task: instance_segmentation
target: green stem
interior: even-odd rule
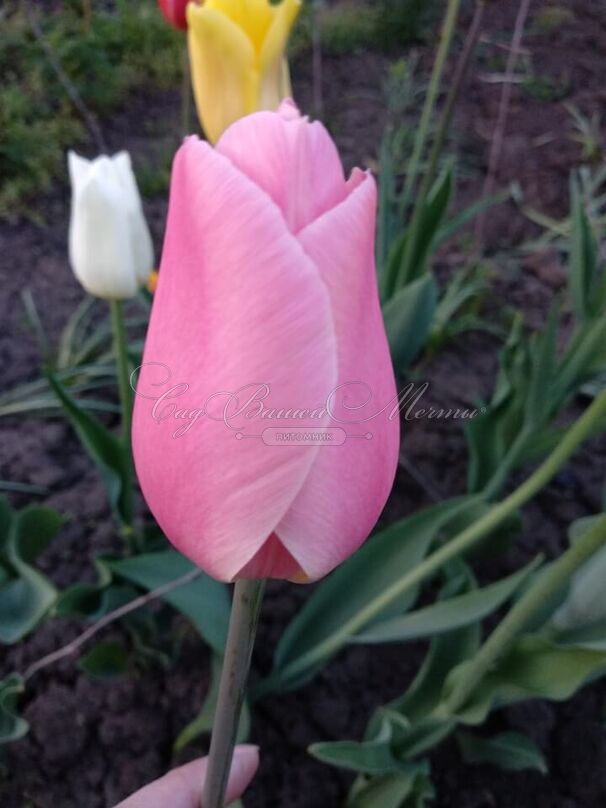
[[[456,66],[451,85],[438,128],[429,156],[427,169],[424,174],[423,182],[419,192],[418,199],[424,202],[436,176],[439,158],[443,150],[457,102],[464,84],[471,58],[474,52],[481,29],[481,24],[486,5],[486,0],[477,0],[473,18],[467,34],[463,50]]]
[[[523,632],[554,594],[561,590],[579,568],[592,556],[606,544],[606,515],[595,523],[592,528],[542,574],[534,585],[519,600],[486,641],[465,672],[464,676],[455,687],[448,698],[447,707],[449,714],[454,714],[463,707],[477,686],[518,635]]]
[[[483,498],[487,501],[489,501],[497,497],[507,481],[509,475],[516,464],[522,451],[525,447],[532,435],[527,427],[522,428],[506,453],[500,462],[500,464],[481,492]]]
[[[461,0],[449,0],[441,34],[441,39],[432,74],[410,166],[407,173],[405,187],[403,193],[403,203],[407,208],[419,169],[420,158],[423,152],[440,87],[444,67],[456,26]],[[457,86],[451,94],[446,110],[447,117],[443,117],[441,130],[438,134],[438,151],[434,148],[431,153],[430,161],[417,194],[404,249],[404,254],[396,275],[393,290],[394,294],[404,284],[418,277],[415,270],[410,274],[411,263],[417,249],[422,219],[428,194],[430,190],[443,142],[459,89]],[[464,77],[464,69],[458,77],[459,86]]]
[[[187,41],[185,41],[182,50],[182,74],[181,97],[181,124],[182,136],[185,137],[191,134],[191,115],[192,99],[191,80],[189,56]]]
[[[130,382],[130,368],[127,349],[127,341],[124,320],[122,301],[113,299],[110,303],[114,353],[116,361],[117,376],[122,416],[122,438],[125,455],[125,472],[124,487],[122,493],[122,509],[128,534],[132,530],[133,518],[133,481],[134,477],[131,444],[131,433],[133,402],[133,392]]]
[[[235,585],[227,640],[211,740],[208,764],[201,805],[205,808],[224,808],[224,798],[231,766],[253,649],[265,582],[261,580],[238,580]]]
[[[376,618],[392,603],[406,593],[422,584],[440,570],[445,564],[469,550],[537,494],[554,476],[575,451],[592,433],[598,423],[606,417],[606,392],[602,392],[587,409],[583,415],[573,424],[550,455],[522,485],[501,502],[495,505],[481,518],[438,549],[379,595],[347,622],[342,625],[340,631],[299,658],[281,672],[280,679],[296,677],[338,650],[349,637],[354,635]]]
[[[433,68],[412,154],[408,168],[403,193],[403,206],[408,207],[419,171],[421,158],[427,139],[436,101],[439,91],[445,63],[454,33],[459,12],[460,0],[449,0],[440,35],[440,41]]]

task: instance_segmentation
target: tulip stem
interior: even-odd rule
[[[562,589],[580,567],[606,544],[606,515],[597,521],[577,542],[547,569],[540,576],[533,587],[529,588],[501,622],[486,641],[450,694],[447,701],[448,714],[454,714],[463,708],[477,686],[507,649],[518,634],[524,631],[533,619],[558,591]]]
[[[265,584],[265,580],[238,580],[235,585],[227,640],[212,733],[208,764],[201,805],[205,808],[224,808],[224,800],[242,708]]]
[[[131,444],[131,432],[133,401],[133,391],[130,384],[130,369],[127,348],[127,343],[122,300],[111,300],[110,304],[113,338],[113,344],[115,357],[122,418],[122,438],[125,457],[125,464],[122,497],[122,509],[127,535],[132,531],[133,515],[133,481],[134,477]]]
[[[187,137],[191,132],[191,84],[189,55],[187,43],[185,41],[182,51],[182,75],[181,98],[181,123],[182,137]]]
[[[441,28],[438,49],[434,62],[426,97],[415,139],[413,151],[407,170],[403,194],[402,207],[406,208],[410,202],[420,167],[422,155],[429,135],[429,130],[440,88],[445,64],[456,27],[460,6],[460,0],[449,0]]]
[[[466,38],[463,50],[454,70],[452,80],[435,138],[429,153],[428,164],[417,197],[417,205],[424,205],[437,175],[439,161],[442,154],[458,99],[465,83],[467,73],[481,30],[481,25],[486,5],[486,0],[477,0],[473,17]]]

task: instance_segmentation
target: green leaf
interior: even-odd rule
[[[383,287],[385,302],[389,301],[403,288],[427,274],[429,256],[437,238],[440,226],[447,211],[453,188],[453,170],[451,165],[437,180],[428,196],[417,222],[415,232],[409,227],[394,242],[387,261]],[[410,243],[410,239],[414,239],[414,249]]]
[[[15,673],[0,682],[0,744],[14,742],[25,736],[29,729],[28,723],[17,714],[17,701],[24,691],[23,679]]]
[[[261,691],[276,688],[281,689],[295,687],[307,680],[335,654],[352,636],[369,622],[364,617],[385,592],[422,560],[441,529],[458,514],[476,502],[474,498],[459,498],[443,502],[421,511],[377,533],[352,557],[321,583],[283,635],[276,650],[274,670],[270,680],[262,684]],[[415,601],[418,592],[411,591],[397,597],[380,613],[383,618],[406,611]]]
[[[466,627],[434,637],[421,669],[406,693],[389,704],[388,708],[398,712],[410,722],[410,728],[399,740],[398,750],[400,756],[409,760],[415,758],[431,749],[449,735],[456,725],[456,721],[450,716],[436,715],[436,709],[442,697],[443,685],[450,671],[457,666],[473,657],[479,648],[481,635],[478,623],[472,623]],[[473,575],[468,571],[466,575],[449,580],[440,592],[440,599],[447,600],[455,595],[473,590],[475,583]]]
[[[20,570],[20,577],[8,580],[0,586],[0,642],[6,644],[13,644],[19,641],[31,631],[48,611],[54,602],[56,595],[55,589],[46,578],[32,568]]]
[[[440,227],[436,239],[435,247],[439,247],[454,236],[466,225],[470,222],[477,216],[493,207],[501,204],[512,198],[512,189],[509,187],[490,196],[482,198],[466,207],[462,211],[451,217]]]
[[[15,543],[13,549],[16,554],[24,562],[30,564],[49,546],[63,523],[62,517],[55,511],[49,508],[36,506],[28,506],[17,514]]]
[[[186,746],[204,734],[210,734],[212,730],[217,701],[223,662],[222,657],[214,654],[211,661],[211,677],[210,686],[199,714],[181,732],[175,741],[173,749],[175,755],[179,754]],[[250,711],[245,701],[241,714],[237,736],[237,743],[245,743],[249,736],[251,722]]]
[[[128,633],[130,641],[131,657],[134,664],[144,670],[160,668],[166,671],[171,668],[173,661],[177,659],[182,637],[182,632],[163,632],[164,625],[168,622],[170,630],[170,617],[167,611],[153,612],[149,609],[142,608],[131,613],[124,619],[124,626]]]
[[[10,534],[13,516],[12,510],[5,496],[0,496],[0,554],[6,552],[7,542]]]
[[[381,725],[375,737],[369,740],[360,742],[354,741],[344,741],[317,743],[310,746],[308,750],[311,755],[322,762],[345,769],[371,774],[380,774],[398,771],[402,768],[402,763],[393,755],[392,744],[394,740],[394,730],[398,724],[407,726],[405,719],[394,712],[383,710],[381,716]]]
[[[468,764],[491,764],[508,771],[535,770],[545,775],[549,772],[543,753],[528,736],[517,732],[504,732],[491,738],[483,738],[460,730],[456,735],[457,742],[464,761]]]
[[[570,275],[569,282],[576,315],[579,321],[590,319],[597,314],[596,305],[600,306],[599,293],[599,269],[597,244],[583,202],[577,179],[573,174],[571,180],[571,219],[572,227],[570,261]]]
[[[559,367],[553,383],[552,395],[555,401],[566,402],[578,388],[598,377],[606,368],[606,317],[604,313],[594,321],[589,321],[575,333]]]
[[[398,370],[406,369],[425,346],[433,320],[438,300],[438,290],[436,282],[431,274],[427,274],[399,289],[383,306],[383,316],[393,363]]]
[[[400,642],[431,636],[461,628],[480,621],[500,607],[516,593],[541,562],[542,558],[537,558],[521,570],[495,583],[449,599],[439,601],[432,605],[400,617],[393,618],[376,624],[352,638],[349,642],[364,643]]]
[[[50,385],[60,402],[84,448],[98,468],[105,486],[111,507],[123,521],[129,521],[124,493],[128,469],[126,449],[118,439],[101,424],[94,416],[75,401],[55,375],[49,370],[47,374]]]
[[[407,282],[420,277],[425,273],[430,252],[438,237],[439,231],[448,209],[454,186],[453,168],[451,164],[437,179],[432,189],[429,193],[419,220],[414,252],[410,257],[410,262],[407,266],[402,265],[399,270],[399,278]],[[404,250],[405,259],[408,254],[408,250]]]
[[[473,492],[482,491],[502,466],[513,444],[521,441],[520,437],[525,418],[527,398],[531,376],[531,364],[528,341],[524,331],[522,318],[518,314],[514,319],[508,339],[500,354],[500,369],[492,400],[483,413],[467,423],[466,434],[469,452],[468,477],[468,491]]]
[[[467,703],[458,711],[457,718],[463,723],[474,725],[482,723],[493,708],[529,699],[540,698],[559,701],[568,699],[588,682],[606,673],[606,652],[573,647],[560,646],[554,642],[538,635],[526,635],[517,639],[510,650],[492,671],[488,673],[475,689]],[[443,698],[447,706],[448,696],[457,681],[466,676],[469,662],[464,662],[452,671],[445,684]]]
[[[429,777],[429,766],[424,762],[409,765],[409,771],[369,778],[361,777],[356,781],[346,804],[348,808],[423,808],[436,796]]]
[[[477,328],[486,328],[477,314],[481,299],[488,288],[488,270],[485,265],[477,264],[456,272],[449,281],[441,296],[436,309],[431,328],[431,344],[434,349],[439,348],[446,339],[462,332],[466,327],[467,322],[471,328],[475,323]],[[494,328],[495,324],[491,323],[489,327]]]
[[[56,600],[56,590],[52,583],[32,565],[38,555],[48,547],[62,523],[61,517],[51,509],[31,506],[13,515],[10,520],[8,532],[0,548],[0,561],[4,570],[0,582],[0,642],[7,644],[18,642],[34,628],[48,611]],[[7,517],[6,508],[2,508],[4,523],[6,531]]]
[[[552,624],[558,633],[558,641],[568,644],[577,644],[587,648],[606,651],[606,590],[605,586],[606,576],[606,546],[592,556],[575,574],[572,578],[567,596],[553,618]],[[571,544],[575,543],[598,521],[604,518],[603,514],[577,520],[571,527],[569,533]]]
[[[91,621],[95,621],[125,604],[137,597],[139,593],[134,587],[114,582],[112,572],[109,566],[109,561],[118,560],[103,554],[95,557],[94,562],[97,573],[97,583],[77,583],[67,588],[60,594],[54,610],[57,616],[86,618]]]
[[[86,295],[70,316],[62,332],[57,349],[56,367],[63,369],[68,368],[76,364],[73,360],[76,355],[80,342],[85,336],[96,306],[101,301],[91,295]]]
[[[117,678],[125,674],[129,667],[129,658],[127,650],[121,642],[115,641],[103,641],[96,644],[93,648],[80,658],[78,667],[92,677],[105,680]]]
[[[606,651],[606,617],[593,622],[568,628],[560,628],[556,626],[557,632],[555,636],[560,645],[570,645],[582,648],[602,651]]]
[[[177,588],[164,595],[163,599],[189,619],[200,634],[216,653],[222,654],[227,634],[230,610],[230,601],[227,587],[202,573],[198,578]],[[107,561],[109,567],[117,576],[125,579],[149,591],[155,590],[182,577],[195,568],[193,564],[175,551],[170,550],[117,560]]]
[[[539,334],[533,335],[530,344],[531,371],[525,411],[525,422],[529,430],[538,431],[542,429],[551,417],[554,407],[554,402],[551,394],[556,365],[558,324],[560,312],[560,305],[556,302],[550,310],[544,330]]]
[[[174,743],[174,754],[177,755],[190,743],[197,739],[200,735],[211,732],[218,694],[222,667],[222,657],[215,654],[211,660],[211,671],[210,685],[199,714],[180,733]]]

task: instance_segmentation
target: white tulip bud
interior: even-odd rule
[[[90,161],[70,151],[68,155],[68,165],[72,188],[72,204],[69,237],[69,250],[71,266],[78,280],[90,294],[109,300],[118,300],[133,297],[148,278],[153,268],[154,257],[151,238],[144,214],[129,154],[121,152],[112,157],[102,156]]]

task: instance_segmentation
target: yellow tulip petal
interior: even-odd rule
[[[287,62],[284,58],[276,61],[270,68],[265,70],[261,75],[258,108],[275,111],[284,99],[292,96]]]
[[[281,101],[285,98],[292,98],[293,96],[288,60],[284,57],[282,60],[280,80],[280,91]]]
[[[275,10],[268,0],[206,0],[206,7],[217,11],[229,17],[250,39],[257,53],[260,53],[263,43],[275,17]]]
[[[192,80],[198,113],[203,128],[210,142],[214,143],[231,123],[255,110],[258,96],[258,75],[254,65],[256,61],[252,43],[243,31],[223,14],[211,8],[190,3],[187,8],[188,28],[188,42],[191,64]]]
[[[292,27],[302,7],[301,0],[282,0],[281,4],[274,6],[275,14],[273,22],[266,36],[260,55],[260,67],[262,73],[277,68],[284,54]]]

